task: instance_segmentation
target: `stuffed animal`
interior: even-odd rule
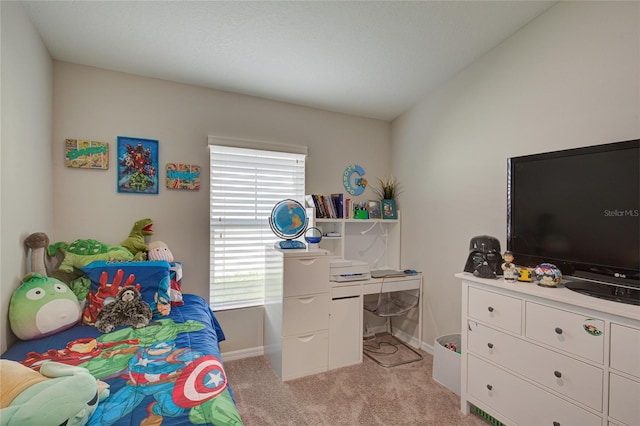
[[[109,261],[118,260],[133,260],[133,255],[126,247],[105,244],[93,239],[85,239],[87,240],[78,239],[69,244],[65,242],[59,242],[49,246],[48,251],[49,256],[54,256],[57,250],[61,250],[64,254],[64,259],[59,266],[59,270],[70,273],[74,272],[74,268],[79,269],[94,261],[101,260]]]
[[[161,241],[154,241],[149,243],[147,256],[149,260],[165,260],[168,262],[174,262],[174,257],[172,253],[167,244]]]
[[[149,322],[153,315],[149,304],[143,301],[139,292],[134,286],[125,286],[120,289],[115,301],[105,304],[97,315],[95,325],[98,330],[104,333],[108,333],[117,327],[127,325],[137,328],[145,327]]]
[[[146,260],[148,248],[145,242],[145,236],[153,235],[152,227],[153,223],[152,219],[147,218],[136,221],[127,239],[126,239],[119,244],[130,251],[134,257],[134,260]]]
[[[0,425],[85,425],[98,406],[99,401],[103,400],[109,396],[109,385],[93,377],[86,368],[78,367],[51,361],[43,363],[39,373],[17,362],[3,359],[0,363],[0,376],[2,384],[0,391]]]
[[[81,314],[80,305],[76,296],[66,284],[54,278],[30,273],[24,277],[23,282],[13,294],[9,303],[9,319],[12,330],[17,337],[23,340],[29,340],[50,335],[71,327],[78,322]]]

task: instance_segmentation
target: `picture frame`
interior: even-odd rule
[[[101,170],[107,170],[109,167],[109,144],[106,142],[78,139],[65,139],[65,166],[71,168],[75,168]]]
[[[389,199],[384,199],[380,201],[382,206],[381,210],[383,219],[398,219],[397,213],[396,204],[395,200]]]
[[[382,218],[381,213],[381,206],[380,201],[374,201],[372,200],[368,202],[369,219],[380,219]]]
[[[118,192],[123,193],[152,194],[158,194],[159,187],[158,176],[158,140],[118,136],[117,141],[117,165],[118,169],[117,180],[117,184]]]
[[[166,163],[166,186],[168,189],[189,190],[200,190],[200,181],[201,169],[199,165],[175,163]]]

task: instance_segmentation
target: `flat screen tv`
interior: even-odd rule
[[[640,139],[626,141],[518,157],[508,158],[507,248],[514,253],[516,265],[532,267],[545,262],[554,264],[560,268],[564,276],[575,282],[567,287],[590,295],[640,305]]]

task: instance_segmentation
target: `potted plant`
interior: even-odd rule
[[[382,215],[382,219],[397,219],[397,210],[396,199],[402,191],[401,191],[399,182],[392,176],[389,178],[378,178],[379,187],[373,187],[373,191],[381,201]]]
[[[379,187],[373,187],[372,189],[377,196],[378,196],[380,200],[396,200],[399,195],[402,191],[401,191],[399,182],[392,176],[388,178],[378,178]]]

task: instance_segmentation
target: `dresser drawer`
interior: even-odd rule
[[[640,378],[640,330],[633,328],[616,324],[611,324],[611,337],[610,367],[633,376]]]
[[[468,391],[470,395],[493,409],[522,426],[531,425],[558,425],[602,426],[602,419],[598,416],[587,411],[569,402],[555,396],[513,375],[469,354],[468,359]],[[494,414],[489,409],[488,414]]]
[[[311,255],[306,257],[293,257],[284,259],[284,276],[283,281],[284,285],[283,294],[284,297],[304,295],[318,293],[324,293],[329,291],[329,260],[328,256],[323,256]]]
[[[609,416],[615,419],[623,422],[629,425],[640,425],[640,382],[636,381],[611,373],[610,378],[609,407]]]
[[[526,336],[532,339],[556,348],[568,354],[574,354],[602,364],[604,355],[605,332],[604,321],[579,314],[545,306],[530,302],[526,302]]]
[[[583,362],[570,358],[521,339],[506,334],[481,324],[469,320],[468,327],[468,351],[478,355],[517,373],[548,388],[566,396],[590,408],[602,411],[603,370]]]
[[[326,293],[307,296],[302,296],[285,298],[283,302],[283,317],[282,332],[283,336],[288,336],[303,333],[307,333],[320,330],[327,330],[329,321],[329,295]]]
[[[328,331],[313,333],[305,335],[284,338],[282,342],[282,364],[283,368],[282,381],[290,380],[295,378],[327,371],[328,367]]]
[[[473,287],[469,287],[468,302],[468,313],[470,317],[494,326],[504,329],[517,334],[521,334],[522,312],[522,300],[484,290]]]

